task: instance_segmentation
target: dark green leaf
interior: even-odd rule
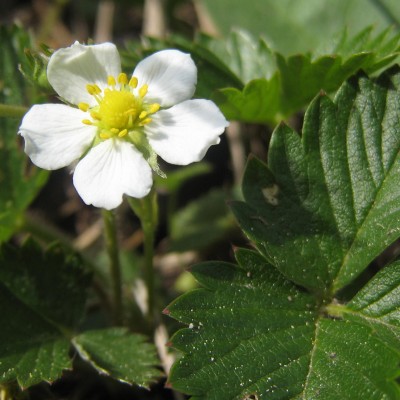
[[[1,307],[0,328],[0,383],[15,380],[24,388],[44,380],[52,381],[58,378],[63,370],[71,367],[71,361],[68,355],[70,344],[70,338],[82,315],[86,296],[85,291],[88,281],[88,275],[81,270],[80,260],[73,256],[66,256],[57,246],[44,253],[32,242],[28,242],[20,249],[3,244],[0,253],[0,301]]]
[[[88,362],[101,373],[109,375],[116,379],[129,383],[134,383],[141,386],[147,387],[161,376],[161,371],[155,368],[158,363],[155,346],[145,342],[145,337],[135,334],[131,334],[124,328],[112,328],[103,330],[88,331],[75,337],[73,340],[74,345],[81,357]]]
[[[174,346],[186,355],[176,363],[170,379],[175,388],[202,398],[223,400],[224,399],[242,398],[246,395],[267,393],[275,387],[284,387],[287,395],[299,393],[307,374],[316,314],[316,307],[314,299],[306,293],[300,291],[292,284],[287,281],[258,254],[240,249],[237,255],[240,266],[221,263],[208,263],[194,267],[192,271],[196,278],[205,288],[194,291],[182,296],[169,307],[169,314],[190,327],[180,331],[171,339]]]
[[[327,307],[315,301],[314,297],[289,282],[281,275],[259,254],[246,250],[239,250],[236,254],[239,266],[218,262],[199,265],[193,268],[193,274],[204,288],[193,291],[180,297],[168,309],[169,315],[190,326],[174,334],[172,344],[184,354],[174,365],[170,378],[173,387],[192,395],[194,399],[226,400],[233,399],[311,399],[318,398],[330,400],[345,399],[357,400],[368,399],[375,400],[399,398],[400,390],[395,381],[400,359],[399,345],[399,314],[390,323],[390,329],[379,322],[371,327],[367,311],[356,320],[349,313],[357,314],[350,309],[362,304],[363,309],[375,309],[375,318],[387,321],[385,314],[389,305],[398,292],[400,285],[399,272],[391,273],[393,266],[388,266],[384,278],[378,277],[349,304],[349,308],[338,306],[334,303]],[[397,347],[393,347],[393,339],[386,339],[388,329],[397,340]],[[377,297],[386,305],[377,310],[374,305]],[[381,287],[376,291],[374,283]]]
[[[259,253],[243,250],[236,252],[238,266],[219,262],[203,264],[193,268],[193,273],[203,288],[187,293],[175,301],[166,311],[173,317],[189,326],[172,337],[173,345],[184,354],[175,364],[170,379],[173,387],[192,395],[194,399],[327,399],[376,400],[400,398],[400,390],[397,381],[400,359],[400,261],[395,262],[385,267],[346,304],[339,303],[335,296],[347,285],[357,283],[356,279],[374,259],[400,236],[400,69],[397,65],[374,80],[360,73],[341,86],[333,101],[324,94],[320,94],[307,109],[301,136],[285,125],[279,126],[272,135],[267,164],[253,158],[249,159],[243,182],[244,202],[233,203],[233,210],[242,228],[258,248]]]

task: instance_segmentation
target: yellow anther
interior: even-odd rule
[[[120,137],[121,137],[125,136],[128,132],[128,130],[126,129],[122,130],[121,130],[118,135]]]
[[[86,125],[93,125],[93,122],[87,119],[83,119],[85,120],[82,120],[82,123]]]
[[[116,85],[116,81],[114,77],[112,76],[108,76],[107,81],[108,85],[113,87],[114,86]]]
[[[95,89],[93,85],[91,84],[87,84],[86,87],[87,92],[91,95],[95,94]]]
[[[140,120],[139,126],[143,126],[151,122],[152,120],[151,118],[147,118],[145,119],[141,121]]]
[[[120,73],[118,76],[118,83],[123,84],[121,85],[126,85],[128,83],[128,79],[126,74],[124,73]]]
[[[101,92],[101,90],[98,85],[94,84],[88,84],[87,83],[86,88],[89,94],[93,95],[100,94]]]
[[[160,107],[160,104],[156,103],[154,103],[149,106],[148,113],[152,114],[158,111],[159,111]]]
[[[87,112],[89,108],[89,104],[81,102],[81,103],[78,104],[78,108],[82,111]]]
[[[141,119],[145,118],[148,114],[148,112],[144,111],[142,111],[139,115],[139,119]]]
[[[101,139],[109,139],[110,137],[110,135],[106,132],[101,132],[99,136],[100,136]]]
[[[138,84],[138,80],[137,78],[132,76],[129,82],[129,86],[133,88],[136,88]]]
[[[147,93],[148,91],[148,86],[149,85],[145,84],[139,89],[139,94],[142,99]]]
[[[115,134],[119,133],[119,129],[116,128],[112,128],[110,129],[111,133]]]
[[[98,112],[94,111],[93,110],[90,114],[93,119],[100,120],[101,118],[101,117]]]

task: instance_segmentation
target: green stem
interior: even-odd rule
[[[15,105],[0,104],[0,117],[6,117],[21,118],[24,116],[28,109],[26,107]]]
[[[148,294],[148,300],[147,307],[148,311],[147,318],[152,331],[155,327],[155,295],[154,272],[153,262],[154,254],[155,235],[158,219],[158,208],[156,192],[152,190],[149,195],[142,199],[129,198],[129,204],[140,220],[144,236],[144,278]]]
[[[121,272],[117,234],[115,220],[115,215],[112,211],[102,210],[103,222],[104,220],[105,236],[106,246],[110,261],[110,273],[112,281],[114,302],[114,319],[116,324],[118,325],[122,324],[123,316],[122,293],[122,287]]]

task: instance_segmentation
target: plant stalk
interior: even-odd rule
[[[28,110],[26,107],[16,105],[0,104],[0,117],[22,118]]]
[[[105,237],[106,246],[110,263],[110,274],[112,282],[113,294],[113,315],[115,324],[121,325],[123,321],[123,313],[122,290],[121,267],[120,265],[119,250],[114,212],[107,210],[102,210],[102,214],[104,223]]]
[[[154,256],[155,235],[158,219],[158,212],[157,195],[153,189],[145,198],[139,199],[129,198],[129,203],[132,209],[140,220],[144,236],[144,278],[147,290],[147,317],[149,325],[152,331],[154,331],[156,325],[155,316],[155,286],[153,260]]]

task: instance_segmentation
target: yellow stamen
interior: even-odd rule
[[[100,136],[101,139],[109,139],[110,137],[110,135],[109,134],[105,132],[101,132],[99,136]]]
[[[88,120],[89,119],[86,119],[82,120],[82,123],[86,125],[93,125],[92,121]]]
[[[144,111],[142,111],[139,115],[139,119],[141,119],[145,118],[148,114],[148,112]]]
[[[111,133],[115,134],[119,133],[119,129],[116,128],[112,128],[110,129]]]
[[[78,108],[82,111],[87,112],[89,108],[89,104],[81,102],[81,103],[78,104]]]
[[[118,83],[123,84],[121,85],[126,85],[128,83],[128,79],[126,74],[124,73],[120,73],[118,76]]]
[[[151,122],[152,120],[151,118],[147,118],[145,119],[141,121],[140,120],[139,126],[143,126]]]
[[[138,80],[137,78],[132,76],[129,82],[129,86],[133,88],[136,88],[138,84]]]
[[[141,98],[145,97],[146,93],[147,95],[148,90],[148,86],[149,85],[145,84],[139,89],[139,94]]]
[[[154,103],[149,106],[148,113],[152,114],[158,111],[159,111],[160,107],[160,104],[156,103]]]
[[[128,132],[128,130],[126,129],[122,130],[121,130],[118,135],[120,137],[121,137],[125,136]]]
[[[116,81],[114,77],[112,76],[108,76],[107,81],[109,86],[115,87],[114,86],[116,85]]]

